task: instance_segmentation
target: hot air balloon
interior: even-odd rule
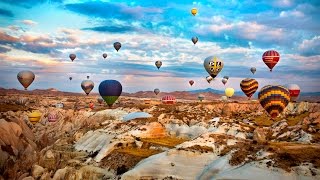
[[[259,93],[258,96],[259,101],[262,106],[271,116],[273,118],[277,117],[285,108],[288,104],[290,100],[290,93],[287,88],[284,87],[279,85],[277,86],[267,85],[262,88]]]
[[[204,100],[205,96],[203,94],[199,94],[198,97],[199,101],[202,102]]]
[[[64,106],[65,105],[61,102],[60,102],[55,105],[57,109],[58,108],[63,108]]]
[[[223,78],[228,80],[229,78],[229,76],[224,76]]]
[[[224,101],[225,101],[229,98],[226,96],[221,96],[221,100]]]
[[[22,85],[25,89],[26,91],[27,89],[32,82],[33,82],[35,78],[35,74],[31,71],[21,71],[17,74],[17,78],[18,80]]]
[[[254,74],[256,72],[256,68],[255,67],[251,67],[250,71]]]
[[[118,51],[121,47],[121,43],[119,42],[115,42],[114,45],[114,47],[117,51],[118,53]]]
[[[195,83],[194,82],[193,80],[190,80],[189,83],[191,86]]]
[[[195,45],[198,41],[198,37],[192,37],[192,39],[191,39],[194,44]]]
[[[209,74],[212,78],[215,78],[222,69],[223,69],[224,65],[223,61],[214,56],[211,56],[207,57],[204,61],[204,67]]]
[[[290,95],[290,99],[292,102],[296,102],[296,100],[297,100],[300,93],[300,87],[296,84],[289,84],[287,87],[289,91]]]
[[[162,62],[160,61],[156,61],[155,64],[158,69],[162,66]]]
[[[73,63],[74,59],[75,61],[76,55],[75,54],[70,54],[69,57]]]
[[[69,77],[70,82],[72,79],[72,77]]]
[[[247,79],[243,79],[240,83],[240,86],[242,90],[246,95],[249,99],[250,99],[253,94],[255,93],[258,88],[258,83],[255,79],[245,78]]]
[[[28,114],[28,118],[30,122],[34,125],[40,120],[42,114],[38,111],[32,111],[32,112]]]
[[[174,96],[168,95],[166,97],[165,95],[162,99],[163,104],[175,104],[176,102],[176,98]]]
[[[92,111],[94,108],[94,103],[91,101],[89,104],[89,107]]]
[[[121,95],[122,91],[122,87],[121,83],[115,80],[105,80],[101,82],[99,86],[99,92],[101,96],[109,106],[112,106],[114,103],[118,98]]]
[[[53,112],[50,112],[48,115],[48,121],[51,122],[56,122],[58,120],[58,116],[57,113]]]
[[[226,84],[228,80],[224,78],[223,77],[222,82],[224,85]]]
[[[107,53],[103,53],[103,55],[102,55],[104,59],[107,58]]]
[[[206,79],[209,84],[213,79],[211,76],[207,76]]]
[[[234,89],[232,88],[226,88],[225,91],[225,95],[230,98],[232,97],[234,93]]]
[[[24,106],[27,102],[28,99],[24,97],[20,98],[16,101],[16,104],[21,105],[23,105]]]
[[[270,51],[267,51],[263,54],[262,59],[267,66],[269,67],[270,71],[272,71],[272,70],[276,64],[277,64],[280,59],[280,55],[277,51],[273,50],[268,50]]]
[[[89,77],[91,76],[87,76],[87,79],[91,78]]]
[[[157,87],[155,90],[154,88],[154,92],[157,96],[160,92],[160,91]]]
[[[197,13],[198,12],[196,8],[192,8],[191,13],[194,17]]]
[[[102,104],[104,100],[102,97],[98,97],[97,100],[99,104]]]
[[[83,80],[81,84],[81,87],[87,95],[89,94],[94,87],[94,82],[90,80]]]

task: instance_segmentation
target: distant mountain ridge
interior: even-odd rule
[[[166,95],[170,95],[174,96],[178,99],[195,100],[198,98],[198,94],[203,94],[206,100],[213,100],[221,98],[225,93],[224,91],[212,89],[213,88],[206,88],[208,89],[203,89],[188,91],[161,92],[156,96],[153,91],[140,91],[133,93],[129,93],[123,92],[121,96],[125,96],[141,98],[160,98]],[[85,93],[67,92],[60,91],[54,88],[44,89],[37,89],[29,91],[29,90],[6,89],[0,87],[0,95],[17,94],[41,95],[54,96],[86,96]],[[299,97],[299,101],[309,101],[316,102],[320,101],[320,92],[302,92]],[[236,91],[232,99],[235,100],[246,100],[247,98],[243,92]],[[99,93],[90,93],[89,97],[90,96],[99,96]],[[257,100],[258,93],[256,92],[253,98]]]

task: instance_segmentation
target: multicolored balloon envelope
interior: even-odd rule
[[[213,79],[211,76],[207,76],[206,79],[209,84]]]
[[[99,86],[99,92],[101,96],[109,106],[112,106],[114,103],[118,98],[121,95],[122,91],[122,87],[121,83],[115,80],[105,80],[101,82]]]
[[[17,78],[18,80],[22,85],[25,89],[26,91],[29,86],[30,85],[31,85],[35,78],[35,74],[31,71],[21,71],[17,74]]]
[[[277,64],[280,59],[280,55],[277,51],[273,50],[268,50],[270,51],[267,51],[263,54],[262,59],[267,66],[269,67],[270,71],[272,71],[272,70],[276,64]]]
[[[277,86],[267,85],[262,88],[259,93],[258,96],[259,101],[263,108],[267,111],[269,115],[273,118],[277,117],[285,108],[288,104],[290,100],[290,94],[287,88],[284,87],[279,85]]]
[[[226,84],[228,80],[225,78],[224,79],[223,77],[222,82],[224,85]]]
[[[199,101],[202,102],[204,100],[205,96],[203,94],[199,94],[198,97]]]
[[[255,93],[258,88],[258,83],[255,79],[245,78],[247,79],[243,79],[240,83],[240,86],[242,90],[246,95],[249,99],[250,99],[253,94]]]
[[[204,67],[205,69],[209,74],[212,78],[215,78],[222,69],[223,69],[224,65],[223,61],[214,56],[211,56],[207,57],[204,61]]]
[[[294,102],[297,100],[300,93],[300,87],[296,84],[291,84],[287,85],[287,87],[290,93],[290,100]]]
[[[88,95],[94,87],[94,82],[90,80],[83,80],[81,84],[81,87],[86,94]]]

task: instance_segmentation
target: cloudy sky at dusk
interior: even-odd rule
[[[230,77],[226,86],[240,90],[239,84],[241,80],[248,77],[257,79],[259,83],[259,89],[263,86],[269,84],[281,84],[294,83],[299,85],[304,92],[320,92],[320,0],[314,0],[207,0],[199,1],[177,0],[103,0],[99,1],[75,0],[0,0],[0,87],[23,89],[16,77],[17,73],[22,70],[32,70],[36,75],[36,79],[28,89],[44,89],[53,87],[59,90],[81,92],[80,84],[88,74],[95,84],[94,92],[96,92],[101,81],[107,79],[115,79],[122,82],[124,92],[133,92],[143,90],[152,90],[157,87],[162,91],[191,90],[209,88],[225,90],[220,78],[226,75]],[[205,58],[212,55],[217,56],[225,62],[224,68],[212,83],[208,84],[205,78],[208,74],[203,67],[203,62]],[[271,49],[277,50],[281,56],[280,60],[271,73],[263,62],[261,57],[264,52]],[[121,42],[122,47],[117,53],[113,46],[116,41]],[[154,64],[155,60],[161,60],[163,64],[159,71]],[[75,53],[77,58],[73,63],[68,57],[70,53]],[[198,9],[198,14],[194,17],[189,11],[194,7]],[[191,36],[197,36],[199,41],[195,46],[191,41]],[[250,71],[250,67],[257,67],[257,72],[253,76]],[[188,81],[192,79],[196,82],[191,88]],[[103,59],[102,53],[108,53],[107,59]],[[70,83],[69,76],[74,77]]]

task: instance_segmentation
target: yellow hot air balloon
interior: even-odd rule
[[[35,124],[40,120],[42,114],[40,113],[42,112],[36,111],[32,111],[32,112],[28,114],[29,121],[34,125]]]
[[[232,97],[234,93],[234,89],[232,88],[226,88],[225,91],[225,95],[230,98]]]
[[[194,17],[197,13],[199,11],[195,8],[192,8],[191,12],[193,16],[194,14]]]

